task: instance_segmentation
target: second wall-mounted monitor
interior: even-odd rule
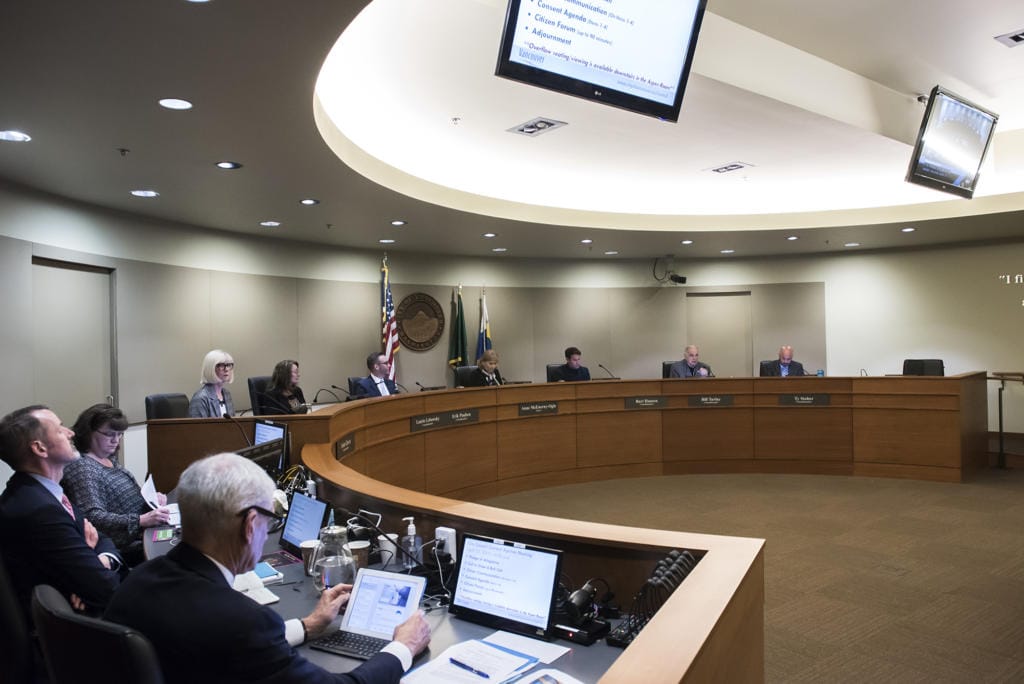
[[[999,116],[937,85],[931,92],[906,177],[906,181],[971,199],[976,188],[981,167],[993,136]]]
[[[677,122],[707,0],[646,0],[642,2],[610,2],[606,0],[509,0],[497,67],[495,75],[671,121]]]

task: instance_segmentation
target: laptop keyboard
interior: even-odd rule
[[[308,643],[311,648],[349,657],[364,659],[369,659],[378,653],[382,648],[388,644],[390,640],[344,631],[338,631]]]

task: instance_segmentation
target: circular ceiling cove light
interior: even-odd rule
[[[261,221],[259,225],[265,227],[278,227],[281,225],[281,221],[271,220],[267,220],[265,221]]]
[[[172,110],[179,111],[186,111],[192,109],[193,105],[191,102],[183,99],[173,98],[165,98],[159,100],[158,103],[161,107]]]
[[[791,241],[795,241],[799,239],[798,236],[792,235],[788,236],[787,236],[786,240]]]
[[[389,223],[393,226],[402,226],[406,225],[406,221],[405,220],[395,219],[397,220],[393,220]]]
[[[312,198],[308,198],[300,200],[300,204],[307,206],[312,206],[320,204],[320,200]]]
[[[580,240],[580,244],[588,245],[593,243],[593,240],[588,238],[589,239],[584,239]]]
[[[244,166],[240,163],[232,161],[221,161],[216,163],[216,166],[221,169],[230,170],[238,169]]]
[[[612,250],[608,251],[605,251],[604,254],[607,255],[612,256],[617,255],[620,253],[617,251]]]
[[[733,249],[723,249],[719,251],[722,254],[732,254],[736,251]]]
[[[917,231],[916,230],[916,228],[912,227],[903,227],[905,228],[901,228],[901,232],[905,233],[909,233]]]
[[[0,140],[14,142],[26,142],[31,141],[32,137],[22,131],[14,130],[4,130],[0,132]]]
[[[134,196],[142,198],[154,198],[159,197],[159,192],[154,190],[146,189],[131,190],[131,193]]]
[[[507,252],[507,248],[501,247],[496,247],[491,249],[491,251],[497,253],[502,253]]]
[[[392,244],[396,242],[395,239],[383,238],[378,241],[381,244]]]
[[[848,242],[844,244],[844,246],[849,248],[862,246],[861,245],[861,243],[857,242]]]
[[[482,234],[482,238],[487,239],[491,239],[497,236],[497,234],[495,233],[490,232]]]
[[[689,239],[685,239],[680,242],[681,245],[691,245],[695,242],[694,241]]]

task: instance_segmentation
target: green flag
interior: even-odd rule
[[[451,306],[451,318],[452,322],[450,334],[448,363],[453,369],[458,366],[470,364],[467,357],[467,340],[461,290],[459,285],[457,299],[454,287],[452,291]]]

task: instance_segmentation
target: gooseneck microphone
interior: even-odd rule
[[[598,363],[600,364],[597,364],[599,368],[603,369],[608,375],[610,379],[620,379],[619,377],[615,375],[608,369],[602,364]]]
[[[252,440],[248,436],[245,431],[240,422],[235,419],[236,418],[227,414],[224,414],[222,417],[232,422],[239,430],[246,442],[249,447],[253,446]]]
[[[346,396],[350,397],[352,396],[350,392],[344,388],[341,387],[333,384],[331,386],[332,389],[340,390],[339,391],[343,392]]]
[[[321,392],[325,392],[333,396],[337,402],[343,401],[332,391],[328,389],[324,388],[320,388],[314,396],[312,403],[317,403],[318,397]]]

